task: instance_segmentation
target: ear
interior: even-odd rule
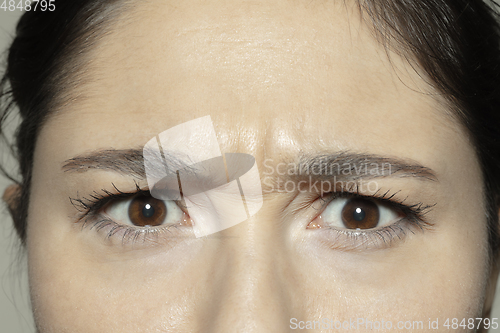
[[[7,187],[4,192],[2,197],[3,201],[7,204],[7,207],[13,219],[17,216],[17,211],[19,199],[21,192],[21,186],[17,184],[12,184]]]

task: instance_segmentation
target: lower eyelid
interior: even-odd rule
[[[192,228],[174,224],[155,227],[141,227],[129,226],[117,223],[110,219],[105,217],[103,217],[94,222],[87,221],[87,226],[89,230],[95,232],[103,237],[103,240],[113,245],[122,245],[120,246],[134,245],[147,246],[168,245],[168,243],[177,242],[187,238],[193,238]]]
[[[400,221],[388,226],[377,229],[365,230],[356,230],[328,228],[322,229],[321,240],[322,243],[332,249],[344,251],[353,251],[376,250],[386,249],[392,247],[405,240],[409,233],[414,233],[409,226],[403,225],[408,222]]]

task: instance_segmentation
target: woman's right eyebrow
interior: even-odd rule
[[[79,155],[63,162],[62,169],[65,172],[75,172],[79,173],[91,170],[104,170],[113,171],[125,175],[131,175],[137,178],[145,178],[145,173],[143,159],[143,153],[142,149],[103,149],[99,150],[96,150],[90,153]]]
[[[334,178],[356,181],[363,179],[388,178],[399,178],[408,177],[431,182],[439,181],[436,174],[432,169],[414,161],[406,159],[348,151],[342,151],[323,154],[307,154],[299,156],[294,162],[275,161],[287,168],[286,178],[299,180],[305,177],[321,180]],[[139,179],[146,179],[146,174],[144,165],[143,148],[138,149],[102,149],[74,157],[63,162],[62,168],[63,172],[75,172],[79,173],[91,170],[104,170],[116,172],[123,175],[132,176]],[[168,162],[178,170],[189,167],[182,158],[176,158],[175,155],[167,154]],[[268,167],[269,159],[264,162],[264,168]],[[265,175],[268,168],[260,171]],[[278,172],[277,168],[273,167],[274,172]]]

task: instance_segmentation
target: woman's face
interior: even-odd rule
[[[29,271],[34,312],[40,332],[286,332],[315,320],[327,325],[348,321],[361,331],[369,330],[369,321],[390,322],[394,330],[400,322],[422,322],[424,332],[438,317],[441,330],[446,318],[475,318],[482,315],[487,276],[487,233],[480,170],[467,134],[452,118],[422,78],[396,54],[389,52],[391,61],[353,5],[331,2],[245,1],[236,3],[194,0],[181,2],[155,1],[140,4],[94,48],[84,76],[90,80],[73,92],[72,102],[53,115],[43,127],[36,146],[28,224]],[[130,198],[102,203],[85,216],[87,207],[111,193],[131,193],[148,185],[132,149],[140,151],[151,138],[175,126],[207,115],[211,117],[221,152],[252,154],[259,170],[264,205],[253,217],[224,230],[197,239],[192,230],[209,213],[198,207],[197,216],[190,216],[186,203],[148,200],[159,211],[164,203],[166,211],[159,227],[125,226],[148,216],[142,199]],[[192,134],[201,145],[210,138],[208,130]],[[316,172],[300,173],[296,169],[309,163]],[[334,184],[330,191],[317,184]],[[176,150],[166,142],[163,150]]]

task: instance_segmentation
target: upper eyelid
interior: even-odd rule
[[[358,192],[348,192],[342,191],[339,196],[336,192],[330,192],[328,197],[331,199],[325,201],[321,207],[321,212],[328,204],[328,203],[337,198],[364,198],[370,200],[378,201],[378,202],[390,205],[405,211],[407,213],[415,214],[418,219],[424,220],[424,215],[434,208],[438,204],[436,203],[430,205],[419,202],[415,204],[406,204],[408,197],[400,201],[393,199],[402,191],[397,191],[389,195],[390,191],[386,191],[381,195],[364,195]]]
[[[104,194],[100,194],[94,191],[94,194],[91,195],[92,199],[89,199],[85,197],[79,198],[78,199],[70,198],[71,203],[81,212],[80,216],[77,220],[81,220],[86,217],[94,217],[99,214],[100,211],[105,208],[114,201],[123,200],[129,200],[134,197],[142,194],[151,196],[149,189],[142,189],[136,184],[136,192],[124,192],[120,190],[113,184],[112,184],[117,193],[113,193],[107,190],[101,189]],[[182,202],[177,201],[175,202],[186,214],[185,207]],[[80,210],[74,205],[78,204],[86,206],[83,211]]]
[[[418,219],[426,223],[430,223],[423,217],[437,204],[427,205],[421,202],[414,204],[409,204],[405,203],[407,198],[400,200],[394,200],[394,197],[402,191],[393,192],[387,191],[381,194],[367,195],[357,192],[340,191],[342,192],[331,192],[326,195],[319,198],[323,202],[321,206],[318,210],[318,217],[331,201],[336,198],[364,198],[369,200],[373,200],[380,203],[389,205],[393,208],[402,210],[405,214]],[[138,195],[143,194],[150,195],[149,189],[140,188],[136,182],[136,191],[126,192],[120,190],[112,183],[115,193],[102,189],[103,195],[94,191],[91,195],[92,200],[85,197],[76,199],[69,198],[71,202],[76,209],[80,211],[80,217],[76,220],[80,221],[84,218],[91,218],[96,216],[108,205],[114,200],[122,199],[126,200]],[[175,203],[186,213],[185,207],[180,201]],[[83,210],[77,207],[78,204],[85,206]]]
[[[77,193],[77,197],[75,198],[70,197],[69,199],[71,203],[76,209],[82,213],[82,217],[86,215],[97,211],[101,209],[107,205],[110,201],[115,200],[120,198],[125,199],[130,198],[142,193],[149,193],[149,190],[142,190],[136,183],[136,190],[133,192],[124,192],[120,190],[113,184],[112,185],[116,191],[116,193],[114,193],[104,189],[101,189],[102,193],[99,193],[95,191],[87,196],[80,197]]]

